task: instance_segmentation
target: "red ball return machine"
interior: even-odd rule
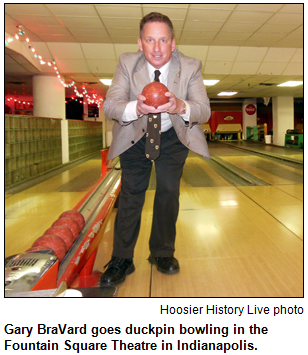
[[[52,238],[48,237],[48,233],[35,241],[32,247],[23,253],[6,258],[5,263],[5,297],[53,297],[68,289],[78,289],[84,297],[114,297],[116,293],[116,287],[98,288],[101,272],[94,272],[93,268],[98,246],[102,238],[107,223],[120,191],[121,179],[121,173],[118,158],[107,165],[107,150],[101,150],[102,161],[101,178],[78,204],[70,211],[64,211],[48,230],[52,232]],[[79,225],[79,233],[73,237],[73,243],[67,235],[59,234],[61,238],[54,235],[57,229],[68,229],[72,227],[67,223],[71,216],[76,214],[77,220],[71,222],[71,224]],[[63,221],[67,224],[63,228]]]

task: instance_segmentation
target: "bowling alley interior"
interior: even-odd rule
[[[5,19],[5,297],[93,297],[142,298],[160,297],[233,298],[284,297],[303,298],[303,151],[304,147],[303,68],[303,4],[244,4],[59,4],[20,4],[4,4]],[[112,141],[113,122],[105,119],[104,102],[121,53],[138,51],[139,25],[141,18],[152,11],[160,12],[168,16],[173,24],[177,50],[187,56],[199,59],[202,64],[202,75],[211,106],[211,117],[202,127],[211,155],[211,161],[189,150],[180,184],[180,208],[176,226],[175,256],[180,263],[180,272],[173,275],[162,274],[148,261],[153,205],[156,184],[154,163],[142,213],[140,232],[134,254],[135,271],[120,284],[113,286],[100,286],[100,277],[112,254],[114,224],[121,185],[121,168],[119,157],[108,161],[108,150]]]

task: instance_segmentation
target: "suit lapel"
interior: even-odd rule
[[[138,63],[135,69],[134,76],[134,82],[137,90],[137,94],[141,94],[141,93],[143,89],[150,81],[147,68],[147,61],[146,61],[144,56],[143,56]]]
[[[179,63],[175,55],[172,55],[172,56],[169,68],[168,81],[168,87],[169,91],[174,93],[177,97],[178,94],[180,78],[180,68]]]

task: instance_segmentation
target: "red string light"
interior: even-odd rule
[[[96,104],[99,108],[101,104],[103,100],[104,99],[97,99],[97,94],[92,94],[92,100],[86,90],[85,86],[82,87],[83,91],[83,93],[79,93],[74,81],[70,82],[72,83],[67,84],[58,70],[57,66],[55,61],[47,61],[48,66],[52,67],[52,65],[58,78],[60,82],[65,88],[69,88],[74,86],[74,90],[77,96],[81,98],[81,97],[86,99],[89,105],[90,104]],[[37,54],[36,50],[31,43],[30,39],[26,35],[25,31],[22,29],[22,25],[17,25],[18,32],[14,36],[16,40],[20,40],[20,36],[25,36],[25,41],[30,44],[28,47],[34,55],[34,58],[38,58],[40,61],[41,66],[42,65],[46,65],[46,61],[44,60],[43,60],[42,56]],[[5,39],[5,45],[8,46],[10,45],[8,44],[14,40],[14,38],[10,36]]]

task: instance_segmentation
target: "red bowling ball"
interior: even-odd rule
[[[44,235],[50,235],[50,234],[59,236],[65,243],[66,245],[67,250],[68,250],[72,247],[74,240],[73,234],[72,234],[71,230],[64,226],[54,226],[45,231]]]
[[[59,218],[70,218],[74,220],[78,223],[81,232],[83,229],[85,225],[85,221],[84,217],[81,213],[76,210],[69,210],[64,212],[63,212]]]
[[[60,262],[62,261],[65,256],[67,251],[65,243],[59,236],[53,235],[43,235],[43,236],[39,238],[34,242],[32,247],[41,246],[43,246],[49,249],[52,249],[54,253],[58,258]]]
[[[80,230],[79,226],[77,222],[70,218],[60,218],[54,222],[52,226],[52,227],[57,226],[64,226],[71,230],[71,231],[73,235],[75,241],[79,235],[80,231]]]
[[[156,108],[169,102],[169,97],[165,96],[165,93],[169,91],[167,87],[163,84],[159,82],[151,82],[145,86],[142,92],[142,95],[146,97],[146,99],[144,103],[149,106],[153,106]]]

